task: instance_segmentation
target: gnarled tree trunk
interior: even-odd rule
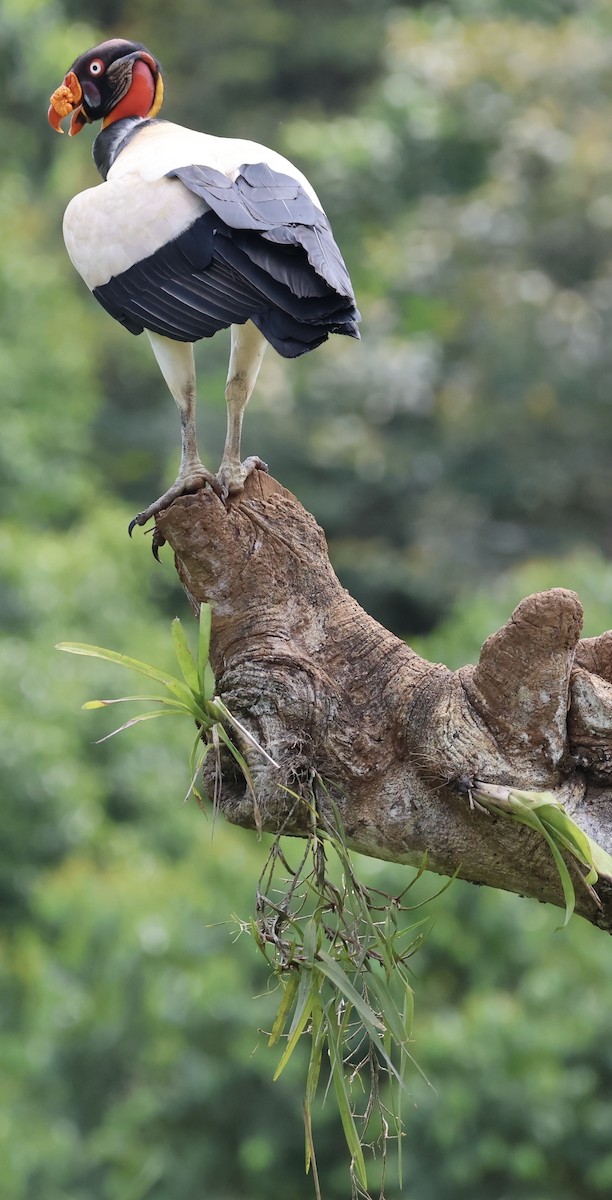
[[[426,856],[429,869],[562,905],[560,879],[545,841],[529,829],[480,811],[470,803],[476,781],[522,789],[553,790],[582,829],[612,853],[612,633],[580,641],[582,609],[575,593],[558,588],[525,598],[502,629],[483,644],[478,665],[452,671],[423,659],[365,613],[339,584],[330,564],[323,533],[297,500],[273,479],[257,471],[227,507],[209,490],[181,498],[157,517],[158,529],[175,551],[177,571],[194,607],[207,600],[213,607],[212,661],[220,693],[230,709],[277,761],[276,769],[245,740],[241,746],[255,780],[259,815],[241,772],[225,762],[219,806],[228,821],[254,828],[258,814],[266,830],[305,835],[308,825],[307,810],[288,793],[318,787],[323,805],[327,791],[337,802],[351,848],[375,857],[416,865]],[[602,928],[612,930],[612,884],[599,880],[600,909],[571,865],[579,913]]]

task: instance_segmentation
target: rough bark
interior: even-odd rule
[[[559,588],[525,598],[502,629],[484,642],[478,664],[453,671],[423,659],[364,612],[339,583],[330,565],[323,533],[297,500],[273,479],[257,471],[227,508],[209,489],[180,499],[157,517],[159,531],[173,548],[179,576],[194,607],[207,600],[213,607],[212,659],[220,693],[231,710],[280,765],[277,770],[245,740],[241,746],[254,778],[263,828],[304,836],[307,826],[306,810],[289,795],[314,786],[321,804],[330,793],[338,804],[351,847],[370,856],[418,865],[426,852],[429,869],[562,905],[560,882],[546,843],[529,829],[471,808],[470,795],[475,781],[535,790],[552,789],[582,829],[612,853],[612,631],[581,642],[582,609],[575,593]],[[239,771],[225,761],[219,807],[229,822],[255,828],[253,799]],[[612,930],[612,885],[600,879],[598,908],[573,867],[578,913],[602,928]]]

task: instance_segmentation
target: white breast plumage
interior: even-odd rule
[[[207,208],[204,202],[187,190],[179,180],[162,178],[149,183],[133,172],[105,182],[75,196],[66,209],[63,228],[65,244],[73,264],[91,290],[106,283],[175,238]]]

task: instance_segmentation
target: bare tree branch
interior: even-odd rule
[[[523,789],[553,790],[583,830],[612,853],[612,632],[580,642],[582,610],[576,594],[559,588],[525,598],[502,628],[484,643],[478,664],[454,672],[425,660],[367,615],[341,586],[331,567],[323,533],[297,500],[272,478],[257,472],[227,509],[209,489],[180,499],[158,516],[158,529],[174,549],[178,574],[194,606],[208,600],[213,606],[212,658],[223,700],[281,766],[277,771],[245,741],[240,745],[253,773],[265,829],[303,835],[308,831],[305,810],[285,789],[299,792],[314,784],[324,805],[326,792],[337,802],[352,848],[383,859],[418,865],[427,852],[429,869],[562,905],[559,878],[546,843],[530,830],[472,808],[469,795],[476,780]],[[226,761],[219,805],[228,821],[254,828],[253,800],[239,771]],[[578,913],[602,928],[612,930],[612,884],[599,880],[600,909],[590,897],[574,865],[569,865],[575,882]]]

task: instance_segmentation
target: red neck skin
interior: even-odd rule
[[[146,63],[137,59],[133,67],[131,86],[126,94],[111,112],[103,121],[103,129],[118,120],[128,117],[146,117],[153,106],[155,95],[155,86],[153,77],[150,69]]]

